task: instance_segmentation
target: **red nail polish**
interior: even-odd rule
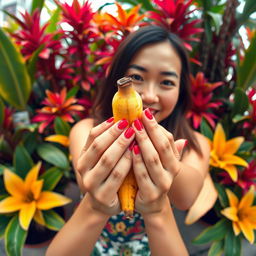
[[[138,119],[137,118],[134,122],[134,125],[137,130],[140,131],[143,129],[143,125],[141,121]]]
[[[140,154],[140,150],[138,145],[134,145],[133,150],[134,154],[136,155]]]
[[[144,110],[146,117],[150,120],[154,119],[153,118],[153,116],[149,108],[147,108],[146,110],[145,108],[145,112]]]
[[[114,121],[114,117],[111,117],[105,121],[108,123],[112,123]]]
[[[184,149],[188,144],[188,140],[186,139],[184,143],[184,147],[183,145]]]
[[[132,136],[135,132],[133,128],[131,127],[130,127],[125,131],[124,136],[128,139],[132,137]]]
[[[122,130],[126,128],[128,125],[129,124],[127,120],[125,119],[124,119],[119,122],[117,127]]]
[[[134,146],[136,143],[136,141],[134,140],[130,143],[129,148],[129,150],[132,151]]]

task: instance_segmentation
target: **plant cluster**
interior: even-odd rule
[[[72,125],[89,115],[96,89],[102,82],[107,72],[112,58],[117,48],[127,35],[140,27],[155,24],[166,28],[180,37],[188,51],[192,67],[191,78],[193,104],[187,116],[194,128],[208,138],[211,147],[210,166],[209,171],[218,193],[218,198],[212,210],[218,218],[218,222],[207,229],[193,241],[197,244],[210,243],[209,255],[241,255],[241,241],[245,239],[255,244],[256,216],[256,199],[255,195],[256,181],[256,63],[256,39],[255,20],[251,15],[256,9],[255,0],[244,0],[240,3],[236,0],[215,1],[199,0],[120,0],[112,4],[116,10],[116,14],[105,12],[104,6],[93,12],[89,1],[80,2],[75,0],[71,3],[55,0],[55,10],[50,10],[44,2],[34,0],[30,11],[26,11],[19,16],[6,13],[10,18],[9,26],[0,28],[0,236],[4,236],[7,255],[20,255],[32,221],[49,229],[58,230],[65,222],[52,208],[67,204],[70,200],[62,195],[67,182],[75,180],[68,149],[69,141],[68,137]],[[42,24],[41,8],[48,10],[50,19]],[[244,31],[243,38],[240,31]]]

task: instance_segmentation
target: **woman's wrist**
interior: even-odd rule
[[[93,206],[92,199],[90,195],[86,193],[81,202],[79,206],[79,207],[83,208],[83,212],[84,210],[88,215],[93,216],[93,220],[97,222],[95,223],[103,222],[107,222],[110,217],[111,216],[107,214],[102,211],[101,211],[97,209]]]

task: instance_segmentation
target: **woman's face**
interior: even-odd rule
[[[134,86],[137,92],[141,95],[143,102],[143,108],[149,108],[158,122],[160,122],[171,114],[178,100],[180,85],[181,65],[181,61],[175,50],[168,41],[158,43],[146,46],[137,52],[137,53],[133,58],[125,75],[132,77],[134,81]]]

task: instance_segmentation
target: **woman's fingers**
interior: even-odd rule
[[[138,145],[134,145],[133,148],[133,155],[132,153],[133,159],[133,169],[134,173],[139,189],[140,193],[151,191],[156,189],[156,187],[152,181],[147,169],[145,165],[141,154],[140,149]]]
[[[135,135],[134,128],[130,127],[127,129],[120,135],[115,140],[105,151],[97,161],[97,162],[94,167],[93,165],[95,161],[96,160],[91,160],[89,164],[93,166],[92,170],[87,171],[85,175],[84,176],[84,184],[86,188],[92,189],[99,186],[105,181],[124,153],[129,146],[133,139],[134,139]],[[92,154],[93,150],[91,150],[90,154],[92,158],[94,154]],[[93,142],[91,146],[93,146],[94,142]],[[97,179],[94,178],[97,177]]]
[[[137,118],[133,124],[133,126],[136,132],[136,140],[138,143],[139,147],[141,150],[142,159],[143,159],[145,165],[150,178],[155,185],[160,188],[165,186],[164,175],[167,175],[167,171],[164,168],[161,162],[159,155],[154,146],[146,131],[139,120]]]
[[[179,160],[179,153],[174,143],[174,139],[172,134],[167,131],[164,131],[164,130],[157,122],[153,116],[148,114],[149,109],[147,109],[143,111],[142,120],[149,137],[158,153],[164,168],[169,169],[170,163],[173,165],[178,158]]]
[[[110,127],[98,136],[94,136],[97,132],[98,131],[93,128],[90,135],[90,139],[94,138],[87,150],[83,151],[83,152],[78,160],[77,165],[77,171],[82,175],[88,170],[92,169],[94,166],[99,160],[102,155],[106,150],[124,131],[127,127],[128,125],[128,121],[126,120],[120,120],[120,121]]]
[[[93,140],[104,132],[111,127],[114,123],[114,117],[110,117],[109,119],[92,128],[92,129],[89,135],[85,145],[83,149],[83,151],[86,151],[93,141]]]
[[[101,190],[104,195],[105,192],[105,196],[110,193],[117,193],[120,187],[128,173],[131,169],[132,165],[132,154],[130,149],[126,149],[126,150],[122,157],[121,158],[112,170],[102,186],[101,185]]]

